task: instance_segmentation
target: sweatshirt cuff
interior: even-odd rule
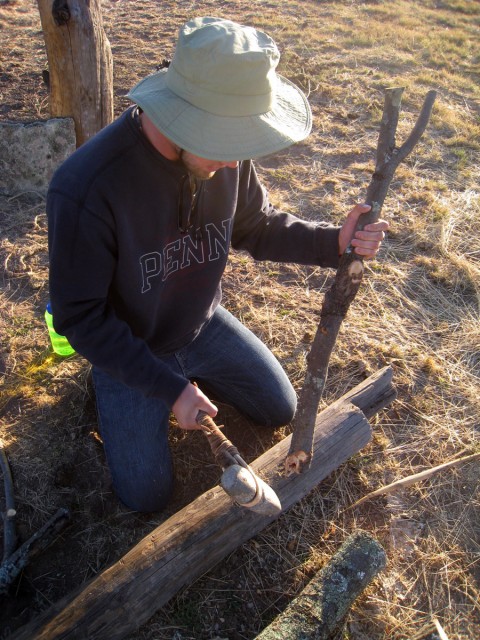
[[[316,236],[316,245],[315,249],[318,257],[318,263],[321,267],[328,268],[337,268],[340,262],[339,247],[339,239],[340,227],[335,227],[331,226],[325,227],[319,225]]]

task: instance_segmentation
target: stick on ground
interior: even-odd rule
[[[65,509],[61,508],[33,535],[2,563],[0,567],[0,595],[5,595],[14,581],[30,561],[34,557],[49,546],[57,537],[59,532],[66,524],[70,518],[69,512]]]
[[[425,480],[431,477],[435,474],[443,470],[480,459],[480,453],[477,453],[444,463],[437,466],[398,480],[388,485],[382,487],[366,495],[349,507],[350,508],[355,507],[376,496],[389,494],[399,489],[408,487],[420,481]]]

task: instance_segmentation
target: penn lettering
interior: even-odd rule
[[[223,231],[213,223],[209,223],[204,226],[207,233],[209,249],[209,253],[208,260],[211,261],[217,260],[222,256],[227,254],[231,235],[230,231],[232,224],[232,219],[227,219],[222,222]]]
[[[201,238],[192,238],[188,233],[181,238],[167,244],[162,251],[155,251],[144,254],[139,258],[142,282],[142,294],[152,290],[152,280],[160,276],[163,283],[176,272],[190,267],[193,261],[198,264],[203,264],[205,260],[205,245]],[[208,250],[207,260],[210,262],[218,260],[228,254],[231,233],[232,219],[227,219],[219,226],[214,223],[205,224],[206,245]]]
[[[160,253],[155,251],[144,255],[140,257],[140,261],[142,277],[142,293],[148,292],[151,288],[150,279],[159,275],[162,267],[162,257]]]

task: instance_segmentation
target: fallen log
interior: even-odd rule
[[[12,637],[16,640],[95,639],[116,640],[137,629],[180,590],[209,570],[230,553],[275,520],[277,516],[263,516],[236,506],[219,486],[206,492],[155,529],[117,562],[75,593],[55,604],[41,616],[21,629]],[[290,443],[289,436],[259,457],[251,466],[276,492],[285,511],[305,496],[327,476],[367,444],[371,438],[371,429],[367,419],[391,402],[396,395],[392,385],[392,370],[387,367],[365,380],[318,415],[314,438],[315,462],[306,473],[289,477],[283,475],[283,462]]]
[[[386,564],[386,554],[381,545],[367,533],[359,531],[349,537],[328,563],[309,583],[305,588],[272,623],[257,636],[256,640],[333,640],[339,637],[344,627],[347,616],[354,602]]]

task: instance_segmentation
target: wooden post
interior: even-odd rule
[[[52,117],[72,117],[75,123],[77,147],[88,139],[113,120],[113,67],[110,45],[103,29],[100,4],[100,0],[37,0],[46,47],[49,70],[50,100],[50,112]]]
[[[272,522],[278,516],[263,516],[234,505],[219,486],[201,496],[158,527],[116,563],[74,594],[62,600],[13,636],[11,640],[98,639],[117,640],[137,629],[180,590],[217,564],[221,560]],[[311,491],[324,478],[367,444],[371,438],[371,428],[365,416],[371,416],[391,402],[396,395],[391,383],[392,373],[391,368],[385,368],[356,387],[318,415],[314,438],[315,460],[306,474],[284,477],[283,463],[291,438],[285,438],[250,465],[276,492],[285,511]]]
[[[295,598],[277,618],[257,636],[256,640],[335,640],[339,638],[345,624],[346,618],[356,598],[363,592],[373,579],[386,566],[386,554],[381,545],[367,533],[359,531],[349,537],[325,567],[314,577],[297,598]]]

